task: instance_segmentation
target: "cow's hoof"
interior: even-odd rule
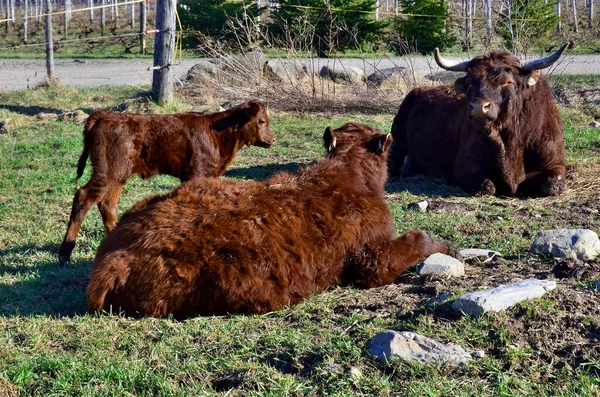
[[[485,179],[482,183],[477,193],[477,195],[481,196],[486,195],[495,195],[496,191],[496,188],[494,184],[491,180],[487,179]]]
[[[541,195],[545,197],[550,196],[557,196],[563,193],[565,189],[564,177],[558,176],[550,179],[542,185],[541,191]]]

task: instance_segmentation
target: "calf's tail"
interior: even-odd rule
[[[100,111],[92,114],[87,120],[83,130],[83,151],[78,161],[77,168],[77,175],[76,179],[79,179],[83,174],[89,154],[89,135],[93,128],[102,116],[102,112]]]

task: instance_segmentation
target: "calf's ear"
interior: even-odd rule
[[[247,112],[250,117],[254,117],[259,113],[260,109],[260,105],[256,102],[250,102],[249,105],[248,109],[247,107]]]
[[[461,77],[463,78],[458,78],[454,83],[454,88],[456,93],[459,94],[466,92],[467,87],[466,78],[467,77]]]
[[[368,150],[379,154],[387,152],[393,140],[391,133],[386,135],[381,135],[373,139],[369,142],[367,146]]]
[[[330,126],[328,126],[325,131],[323,136],[324,146],[328,152],[329,153],[331,153],[336,146],[336,139],[335,134]]]

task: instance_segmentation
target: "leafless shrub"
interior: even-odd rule
[[[395,73],[393,80],[382,76],[383,83],[366,85],[364,78],[351,84],[341,84],[323,75],[325,70],[336,70],[349,72],[359,63],[354,60],[354,67],[333,54],[326,58],[318,58],[315,54],[319,54],[314,26],[306,19],[295,20],[294,30],[284,27],[283,39],[275,39],[257,27],[255,21],[248,17],[228,19],[229,36],[236,38],[231,42],[218,41],[198,33],[194,36],[200,41],[199,50],[208,56],[216,68],[216,73],[208,74],[181,88],[181,94],[203,104],[223,100],[243,100],[258,98],[268,103],[270,107],[290,111],[343,111],[354,110],[367,111],[396,110],[402,99],[412,88],[422,84],[431,84],[420,77],[410,56],[398,61],[390,58],[380,59],[363,58],[359,69],[370,74],[395,68],[403,73]],[[264,48],[269,48],[270,60],[265,55]],[[338,33],[332,32],[327,42]],[[346,34],[351,33],[353,29],[345,29]]]

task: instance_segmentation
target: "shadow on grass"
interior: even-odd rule
[[[417,176],[402,178],[393,178],[389,180],[386,186],[386,191],[389,193],[397,193],[406,191],[414,195],[421,195],[440,198],[445,197],[471,197],[468,194],[458,187],[453,185],[448,185],[444,179],[417,175]]]
[[[301,168],[316,164],[315,162],[309,163],[295,163],[274,164],[266,165],[260,165],[243,168],[236,168],[225,171],[224,176],[231,178],[261,181],[266,179],[272,176],[278,172],[282,172],[295,173]]]
[[[89,277],[89,269],[92,261],[75,261],[64,267],[59,267],[55,253],[57,249],[56,245],[36,246],[26,245],[0,251],[0,257],[5,258],[0,264],[0,278],[4,279],[0,286],[0,316],[18,316],[49,315],[59,317],[69,317],[87,313],[86,292]],[[23,260],[23,256],[31,257],[37,253],[48,252],[53,253],[49,259],[35,260],[35,265],[27,265],[28,259]],[[6,260],[7,256],[15,258],[15,265]]]
[[[0,109],[5,109],[11,112],[20,114],[28,116],[34,116],[42,113],[59,115],[64,113],[64,111],[59,109],[50,108],[38,106],[26,106],[20,105],[0,104]],[[85,113],[90,114],[94,111],[91,109],[82,109]]]

